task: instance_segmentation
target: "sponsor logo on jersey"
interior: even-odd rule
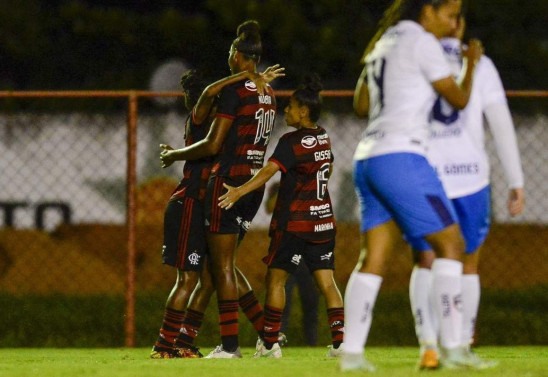
[[[301,145],[305,148],[309,149],[315,147],[317,144],[317,140],[314,136],[310,136],[310,135],[302,138],[301,143]]]
[[[254,82],[250,80],[249,80],[247,81],[246,81],[244,85],[245,85],[246,89],[248,89],[250,91],[257,91],[257,88]]]
[[[460,164],[448,164],[444,165],[443,169],[443,173],[447,175],[472,175],[479,174],[480,167],[478,163],[464,163]]]
[[[328,135],[326,134],[319,134],[321,135],[317,135],[317,137],[316,137],[320,145],[323,145],[328,144]]]
[[[249,150],[246,152],[247,156],[246,159],[252,161],[256,161],[262,164],[264,157],[265,152],[260,150]]]
[[[318,216],[320,218],[325,218],[330,217],[332,216],[331,205],[328,203],[320,205],[314,205],[309,207],[310,215],[314,216]]]

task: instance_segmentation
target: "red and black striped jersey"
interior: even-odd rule
[[[218,100],[216,117],[222,117],[234,120],[227,134],[220,152],[215,158],[211,174],[229,178],[235,184],[242,184],[251,178],[263,165],[265,154],[274,123],[276,112],[276,101],[273,90],[269,85],[266,89],[264,95],[259,95],[255,85],[251,80],[237,82],[222,89]]]
[[[190,160],[186,161],[183,170],[183,177],[171,196],[170,201],[182,197],[189,197],[201,200],[204,199],[208,180],[209,179],[213,158],[208,157],[192,161]],[[208,134],[211,123],[210,117],[200,125],[196,124],[193,119],[194,109],[188,118],[185,125],[185,145],[189,146],[205,138]]]
[[[277,164],[282,172],[279,191],[270,226],[270,231],[282,230],[292,233],[301,238],[315,242],[323,242],[334,238],[336,230],[334,216],[328,188],[328,182],[330,171],[330,166],[334,159],[331,149],[330,139],[324,128],[318,127],[314,129],[304,128],[282,135],[269,161]]]

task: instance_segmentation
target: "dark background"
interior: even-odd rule
[[[214,79],[228,73],[227,60],[229,47],[239,23],[252,17],[261,23],[264,48],[263,64],[279,63],[287,68],[287,77],[276,84],[277,89],[292,89],[306,72],[314,71],[320,74],[327,89],[352,89],[361,69],[358,62],[364,48],[374,32],[378,21],[389,2],[378,0],[302,0],[298,1],[276,0],[137,0],[133,1],[119,0],[1,0],[0,5],[0,90],[148,89],[152,74],[159,65],[172,59],[185,60],[187,67],[202,68]],[[482,39],[487,54],[495,61],[507,89],[547,89],[548,47],[548,0],[476,0],[467,5],[468,34]]]

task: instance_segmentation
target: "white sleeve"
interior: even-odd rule
[[[517,188],[523,188],[524,184],[523,174],[517,142],[516,136],[512,119],[509,109],[506,103],[493,103],[485,108],[484,113],[495,142],[497,153],[504,169],[507,181],[510,189]]]
[[[420,42],[416,44],[416,52],[421,70],[430,83],[449,77],[453,76],[449,63],[443,51],[441,43],[430,33],[425,33]]]
[[[485,108],[495,103],[506,104],[507,102],[505,91],[499,74],[494,64],[491,59],[484,55],[481,58],[477,68],[477,76],[481,76],[482,83],[483,83],[481,91],[483,107]]]

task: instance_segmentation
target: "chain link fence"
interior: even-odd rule
[[[180,103],[164,107],[148,106],[136,115],[124,110],[102,113],[71,110],[69,98],[56,98],[55,111],[7,111],[0,114],[0,321],[0,346],[119,346],[125,344],[149,345],[157,335],[164,301],[175,280],[175,271],[161,264],[163,214],[167,200],[182,175],[182,162],[162,171],[159,158],[159,143],[183,147],[183,125],[187,116]],[[527,204],[525,214],[510,219],[506,212],[507,190],[503,172],[489,134],[487,141],[492,163],[493,226],[482,253],[482,283],[487,293],[487,309],[480,313],[480,326],[507,321],[517,308],[526,313],[543,316],[541,308],[548,295],[548,201],[545,196],[548,182],[548,113],[514,116],[525,177]],[[352,182],[352,154],[365,124],[352,116],[348,94],[326,98],[327,109],[319,123],[329,131],[335,157],[335,170],[329,184],[338,223],[336,277],[342,290],[358,258],[358,205]],[[411,266],[411,255],[403,241],[394,256],[382,288],[377,317],[391,318],[412,337],[412,322],[406,296]],[[269,242],[266,231],[270,217],[262,207],[239,251],[238,263],[258,293],[262,292],[265,268],[259,259],[266,253]],[[128,119],[137,116],[134,219],[128,222],[128,144]],[[546,327],[546,319],[535,319],[525,343],[546,343],[547,339],[538,334]],[[378,343],[410,343],[409,339],[383,339],[384,327],[374,325],[372,336],[381,339]],[[278,116],[268,156],[280,135],[287,131],[282,116]],[[501,307],[494,304],[505,295],[511,296],[513,304]],[[128,259],[129,238],[134,234],[135,256]],[[383,294],[394,299],[395,311],[382,303]],[[22,106],[31,99],[4,95]],[[283,114],[284,98],[279,97],[279,114]],[[494,340],[488,342],[503,344],[516,338]],[[135,292],[138,298],[135,308],[130,297]],[[132,320],[135,311],[136,328],[126,323]],[[79,103],[97,100],[83,96]],[[110,99],[125,105],[127,99]],[[136,277],[127,276],[134,268]]]

